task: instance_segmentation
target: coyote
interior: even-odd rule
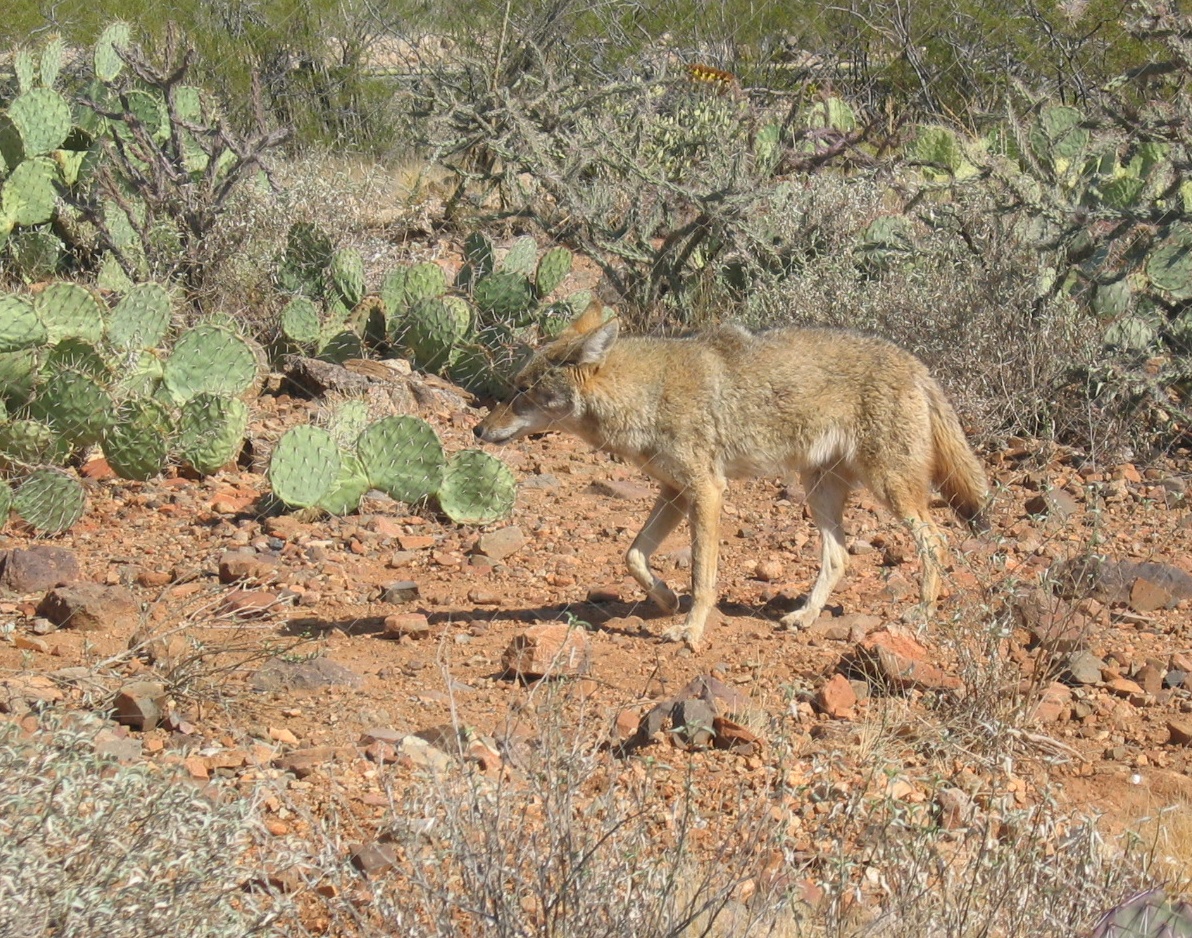
[[[754,334],[738,326],[724,326],[686,338],[619,337],[618,319],[604,320],[602,307],[595,305],[538,351],[516,378],[514,396],[494,409],[473,431],[482,442],[501,443],[548,430],[562,430],[636,464],[661,484],[659,497],[625,557],[630,574],[669,615],[678,611],[677,595],[650,569],[650,556],[685,516],[692,528],[692,605],[684,622],[664,632],[664,637],[697,648],[716,598],[719,523],[727,479],[798,474],[822,540],[821,568],[805,606],[780,620],[785,627],[805,627],[816,620],[847,565],[842,513],[849,489],[862,483],[911,528],[922,563],[922,606],[929,615],[939,594],[944,538],[929,514],[929,494],[933,482],[954,510],[976,530],[985,530],[986,478],[967,443],[955,412],[921,361],[885,340],[832,329],[788,327]]]

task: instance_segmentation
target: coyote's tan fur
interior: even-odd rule
[[[474,430],[479,439],[496,444],[550,429],[572,433],[598,448],[632,461],[662,485],[657,501],[626,557],[630,573],[662,608],[672,615],[679,608],[675,593],[650,569],[650,556],[685,516],[691,522],[693,550],[693,603],[684,623],[667,631],[665,637],[697,646],[716,598],[719,523],[724,489],[728,479],[762,476],[799,477],[822,538],[822,566],[805,606],[781,620],[790,627],[814,622],[847,566],[842,513],[849,489],[862,483],[910,526],[922,561],[922,604],[928,614],[938,599],[944,538],[928,512],[933,482],[958,514],[975,527],[981,527],[987,495],[986,479],[944,394],[918,359],[885,340],[829,329],[783,328],[757,334],[730,325],[688,338],[618,337],[618,320],[605,321],[595,306],[539,351],[517,377],[513,399],[496,407]]]

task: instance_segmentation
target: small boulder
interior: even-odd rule
[[[506,672],[522,678],[533,679],[548,676],[580,676],[588,672],[591,657],[589,637],[583,629],[561,623],[545,623],[528,628],[514,637],[503,654],[502,663]]]
[[[86,631],[134,631],[140,623],[141,609],[131,591],[122,586],[107,586],[90,583],[76,583],[55,587],[48,592],[37,607],[37,614],[60,626]]]

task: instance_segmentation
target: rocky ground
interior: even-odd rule
[[[531,439],[500,450],[522,483],[512,518],[475,530],[374,495],[355,516],[310,518],[269,509],[263,465],[270,439],[324,407],[275,385],[257,400],[252,446],[239,465],[205,480],[173,476],[138,484],[113,478],[100,459],[86,464],[90,503],[84,519],[59,539],[38,539],[12,522],[0,536],[0,713],[33,729],[36,711],[115,710],[99,745],[122,761],[175,767],[198,785],[247,794],[265,784],[277,793],[263,802],[268,829],[278,840],[311,833],[330,804],[349,822],[354,863],[368,871],[394,862],[377,838],[393,790],[439,770],[517,777],[520,748],[543,740],[544,700],[594,743],[606,741],[613,774],[659,759],[698,778],[697,800],[714,815],[726,792],[780,786],[787,795],[774,803],[795,858],[823,850],[816,785],[846,794],[877,784],[883,797],[931,811],[943,827],[962,827],[984,813],[1047,800],[1102,816],[1106,830],[1124,830],[1156,810],[1192,799],[1192,522],[1188,452],[1148,465],[1099,465],[1049,445],[1013,440],[984,456],[997,492],[990,537],[973,538],[936,506],[955,552],[939,619],[925,628],[902,622],[918,591],[917,562],[910,537],[862,491],[848,510],[851,568],[820,622],[798,634],[775,627],[817,572],[818,545],[798,492],[773,479],[735,485],[729,492],[722,531],[719,614],[698,654],[656,637],[674,621],[644,603],[621,558],[651,504],[652,487],[638,472],[560,436]],[[447,387],[365,367],[356,375],[369,398],[420,413],[437,428],[449,452],[474,445],[470,429],[484,411]],[[687,531],[679,530],[658,554],[659,570],[677,587],[690,575]]]

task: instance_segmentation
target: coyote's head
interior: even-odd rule
[[[496,406],[474,429],[475,436],[486,443],[502,443],[561,426],[570,419],[579,416],[584,385],[597,371],[618,335],[618,320],[603,321],[603,307],[595,303],[555,339],[538,349],[514,380],[514,393],[509,400]]]

